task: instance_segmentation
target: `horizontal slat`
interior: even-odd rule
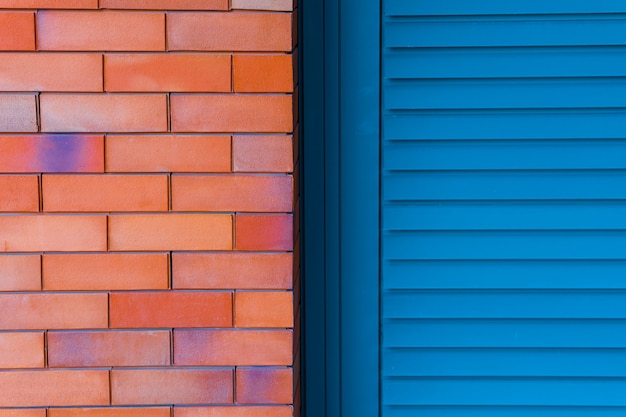
[[[384,103],[385,108],[390,110],[433,109],[522,109],[545,108],[581,108],[626,107],[626,78],[598,79],[587,78],[535,79],[477,79],[455,80],[402,80],[388,81],[385,86]]]
[[[389,16],[408,16],[469,15],[544,14],[596,13],[626,13],[626,4],[621,0],[569,0],[565,2],[561,0],[520,0],[514,1],[492,0],[439,0],[435,1],[429,0],[385,0],[384,13]]]
[[[601,377],[618,377],[626,375],[626,349],[514,349],[459,348],[455,349],[384,349],[384,360],[383,376],[490,376]]]
[[[388,406],[383,406],[384,417],[413,417],[417,416],[438,417],[554,417],[623,417],[626,413],[626,407],[607,407],[603,406],[595,407],[569,407],[547,406],[543,407],[521,406],[416,406]]]
[[[388,348],[615,348],[622,349],[626,348],[626,320],[600,320],[518,319],[513,320],[505,319],[393,319],[385,318],[383,322],[383,347]],[[384,297],[384,302],[390,301]]]
[[[585,20],[581,19],[566,20],[512,20],[440,21],[436,22],[426,21],[405,22],[401,21],[387,22],[384,27],[383,43],[386,48],[449,47],[491,47],[548,46],[593,46],[626,45],[626,20],[622,19]]]
[[[384,142],[383,169],[388,170],[465,170],[480,169],[484,170],[519,169],[626,169],[626,140],[608,140],[595,139],[591,140],[539,140],[441,141],[388,141]]]
[[[383,114],[383,133],[386,140],[460,139],[588,139],[592,138],[615,139],[622,139],[626,137],[626,110],[612,111],[573,111],[488,111],[444,112],[426,111],[410,113]]]
[[[414,379],[388,379],[383,382],[383,404],[447,405],[529,405],[610,406],[626,406],[626,378],[575,379],[571,378],[430,378],[416,378]]]
[[[474,292],[460,291],[456,292],[418,291],[386,292],[383,297],[383,317],[390,318],[554,318],[566,319],[581,318],[604,319],[626,319],[626,292],[618,291],[593,292],[551,291],[530,291],[478,291]]]
[[[384,54],[383,69],[384,77],[394,79],[404,79],[423,78],[432,79],[455,78],[507,78],[538,77],[615,77],[626,76],[626,48],[616,46],[612,47],[547,47],[519,48],[449,49],[389,50]]]
[[[535,289],[626,289],[626,260],[593,260],[577,259],[568,261],[562,260],[530,261],[526,260],[424,261],[383,261],[383,289],[390,289]]]
[[[388,173],[383,176],[384,180],[383,196],[385,200],[512,200],[536,200],[585,199],[605,199],[610,200],[626,198],[626,171],[581,171],[456,171],[434,172],[430,171],[416,172],[408,171]]]
[[[387,260],[470,259],[626,259],[626,232],[622,231],[433,231],[424,231],[420,232],[385,232],[384,237],[383,258]]]
[[[399,231],[420,230],[589,230],[626,230],[626,202],[587,202],[583,201],[567,202],[483,202],[409,203],[389,205],[383,211],[383,230]]]

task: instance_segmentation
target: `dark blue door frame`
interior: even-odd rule
[[[379,415],[379,260],[380,84],[380,0],[303,0],[299,5],[302,61],[301,78],[303,201],[303,376],[304,412],[307,417],[373,417]]]

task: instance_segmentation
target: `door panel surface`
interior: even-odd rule
[[[626,2],[610,0],[382,0],[381,153],[381,408],[383,417],[501,417],[626,416],[626,122]]]

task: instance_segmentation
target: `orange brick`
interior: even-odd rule
[[[233,366],[292,365],[292,332],[287,330],[267,331],[215,330],[175,330],[174,339],[175,364],[181,366]]]
[[[169,292],[133,292],[114,293],[110,294],[110,322],[112,328],[151,328],[174,327],[232,327],[232,295],[227,292]]]
[[[172,282],[173,288],[186,289],[290,289],[292,285],[292,272],[293,256],[289,254],[223,253],[173,253],[172,258]]]
[[[29,8],[36,9],[98,9],[98,0],[0,0],[0,8],[12,8],[25,9]]]
[[[36,96],[32,94],[0,94],[0,132],[37,132],[38,129],[36,103]]]
[[[104,140],[102,135],[6,135],[0,137],[0,172],[8,173],[27,172],[71,172],[75,173],[84,172],[104,172]]]
[[[292,50],[292,15],[284,13],[192,13],[180,12],[168,14],[167,30],[168,46],[169,50],[237,51],[283,51],[287,52]]]
[[[34,333],[0,333],[0,368],[42,368],[44,365],[44,337],[42,332]]]
[[[271,328],[291,328],[294,324],[293,315],[294,305],[292,292],[244,292],[238,291],[235,295],[235,327],[242,327]]]
[[[62,54],[40,53],[9,53],[3,55],[0,65],[0,90],[5,91],[76,91],[93,92],[102,91],[102,55],[90,54]]]
[[[0,50],[35,50],[35,20],[34,13],[30,12],[0,12]]]
[[[43,288],[50,291],[101,290],[167,289],[169,280],[168,254],[109,254],[74,254],[70,255],[56,254],[43,254]]]
[[[232,250],[232,216],[220,214],[156,214],[154,215],[113,215],[109,217],[109,242],[110,250],[117,251],[130,251],[137,250],[141,251],[200,250]]]
[[[113,92],[147,92],[154,91],[177,92],[231,92],[231,59],[229,55],[170,54],[106,54],[105,59],[105,90]]]
[[[178,135],[156,136],[123,136],[109,135],[106,139],[106,172],[229,172],[231,168],[231,141],[229,136],[196,136]]]
[[[53,212],[98,212],[121,211],[167,211],[169,198],[168,177],[164,175],[44,175],[42,179],[43,205],[44,211]]]
[[[223,406],[211,407],[174,407],[174,417],[293,417],[293,408],[290,406],[262,406],[258,407],[248,406],[239,406],[232,407]]]
[[[124,12],[103,11],[39,11],[37,15],[37,46],[41,50],[82,51],[157,51],[165,49],[165,17],[163,13]]]
[[[108,370],[34,370],[25,371],[0,372],[0,407],[37,407],[42,406],[105,405],[109,404],[109,383]]]
[[[219,211],[258,212],[290,212],[293,208],[293,185],[291,176],[194,176],[174,175],[172,179],[172,209],[176,211]]]
[[[69,95],[43,93],[40,98],[42,131],[47,132],[144,132],[167,131],[167,106],[166,95],[162,94],[152,95],[109,95],[105,94]]]
[[[250,368],[237,368],[236,373],[236,402],[240,404],[291,404],[293,400],[293,380],[292,369]]]
[[[180,404],[233,403],[233,374],[232,370],[212,369],[201,370],[197,369],[167,369],[145,370],[125,370],[113,369],[111,373],[111,393],[113,405],[158,404]]]
[[[108,317],[107,294],[0,294],[0,329],[13,330],[26,329],[68,329],[91,328],[106,328],[108,324]]]
[[[136,408],[126,408],[108,407],[106,408],[78,408],[70,409],[66,408],[60,409],[52,409],[48,410],[48,417],[170,417],[170,407]]]
[[[172,125],[172,131],[184,132],[291,132],[293,128],[292,117],[292,97],[288,95],[265,96],[259,95],[172,95],[171,99]]]
[[[166,331],[81,331],[77,332],[48,332],[48,363],[50,367],[100,367],[123,366],[166,366],[170,364],[170,333]]]
[[[0,417],[46,417],[46,408],[41,408],[39,409],[4,409],[0,410]]]
[[[100,0],[100,8],[125,9],[142,9],[165,10],[228,10],[228,0]]]
[[[26,176],[10,175],[8,176],[0,176],[0,203],[0,212],[39,212],[39,181],[37,176]]]
[[[235,55],[233,58],[233,65],[234,87],[235,92],[294,92],[294,80],[293,55]]]
[[[264,135],[250,136],[237,135],[233,137],[233,170],[236,172],[281,172],[288,173],[293,172],[293,142],[294,138],[291,136],[262,136]]]
[[[37,291],[41,289],[41,261],[39,255],[0,255],[0,291]]]
[[[280,251],[289,251],[293,250],[293,219],[292,215],[238,215],[236,217],[236,224],[235,228],[236,242],[235,247],[237,250]]]
[[[75,216],[47,215],[45,216],[0,216],[0,238],[3,242],[0,251],[9,252],[71,251],[105,251],[107,246],[106,229],[106,216]]]
[[[231,3],[232,3],[231,8],[234,9],[261,10],[286,11],[290,11],[293,10],[293,0],[232,0]]]

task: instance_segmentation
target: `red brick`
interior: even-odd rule
[[[102,55],[90,54],[61,54],[39,53],[9,53],[3,55],[0,65],[0,90],[5,91],[76,91],[93,92],[102,91]]]
[[[293,315],[294,305],[292,292],[244,292],[238,291],[235,295],[235,327],[242,327],[269,328],[291,328],[294,324]]]
[[[39,255],[0,255],[0,291],[37,291],[41,289],[41,261]]]
[[[0,8],[34,9],[98,9],[98,0],[0,0]]]
[[[291,176],[201,176],[194,176],[174,175],[172,179],[172,210],[177,211],[205,211],[272,212],[290,212],[293,208],[293,185]]]
[[[233,171],[238,172],[281,172],[288,173],[293,172],[293,136],[262,136],[264,135],[250,136],[237,135],[233,137]]]
[[[28,136],[6,135],[0,137],[0,172],[7,173],[28,172],[32,173],[37,172],[104,172],[104,140],[102,135],[34,135]]]
[[[293,250],[293,219],[292,215],[238,215],[236,217],[236,224],[235,229],[236,241],[235,248],[238,250],[279,251],[289,251]]]
[[[103,290],[167,289],[169,284],[169,266],[167,254],[74,254],[70,255],[58,254],[43,254],[43,288],[50,291]]]
[[[283,13],[182,13],[168,13],[167,31],[168,45],[169,50],[237,51],[292,51],[292,15]]]
[[[232,250],[232,216],[220,214],[156,214],[154,215],[113,215],[109,217],[109,242],[110,250],[117,251],[130,251],[137,250],[142,251],[201,250]]]
[[[35,22],[34,13],[30,12],[0,12],[0,51],[5,50],[35,50]]]
[[[170,333],[166,331],[81,331],[77,332],[48,332],[48,363],[50,367],[100,367],[123,366],[166,366],[170,364]]]
[[[106,216],[75,216],[47,215],[45,216],[0,216],[0,236],[2,236],[3,244],[0,248],[0,252],[30,252],[53,251],[105,251],[107,246],[106,229]]]
[[[234,9],[261,10],[286,11],[290,11],[293,10],[293,0],[232,0],[231,3],[232,3],[231,8]]]
[[[172,131],[184,132],[291,132],[293,128],[292,121],[292,97],[288,95],[265,96],[261,95],[172,95],[171,99],[172,125]]]
[[[108,407],[106,408],[76,408],[70,409],[66,408],[58,409],[53,408],[48,411],[48,417],[170,417],[170,407],[136,408],[128,408]]]
[[[121,95],[95,94],[73,95],[43,93],[40,98],[42,131],[47,132],[150,132],[167,130],[167,106],[166,95],[162,94],[150,95]]]
[[[110,323],[112,328],[152,328],[175,327],[232,327],[232,295],[227,292],[168,292],[133,292],[114,293],[110,294]]]
[[[153,91],[176,92],[231,92],[231,59],[229,55],[170,54],[106,54],[105,59],[105,90],[112,92],[149,92]]]
[[[175,364],[181,366],[233,366],[292,365],[292,332],[287,330],[269,331],[214,330],[213,330],[175,330],[174,339]]]
[[[293,417],[293,408],[290,406],[261,406],[257,407],[251,406],[218,406],[214,407],[174,407],[174,417]]]
[[[241,404],[290,404],[293,400],[293,380],[292,369],[250,368],[237,368],[236,373],[236,403]]]
[[[292,272],[293,256],[289,254],[224,253],[173,253],[172,258],[172,283],[174,288],[187,289],[290,289],[292,285]]]
[[[167,211],[169,203],[168,177],[164,175],[110,175],[46,175],[42,176],[43,207],[44,211],[53,212],[98,212],[121,211]]]
[[[108,317],[107,294],[51,294],[0,294],[0,329],[6,330],[51,329],[107,328]]]
[[[233,58],[233,66],[234,88],[235,92],[294,92],[294,80],[293,55],[235,55]]]
[[[111,373],[112,405],[159,404],[180,404],[233,403],[233,374],[232,370],[210,369],[203,370],[197,369],[168,369],[146,370],[125,370],[114,369]]]
[[[111,172],[229,172],[231,168],[231,141],[229,136],[196,136],[178,135],[156,136],[121,136],[112,135],[106,137],[106,171]]]
[[[100,0],[100,8],[125,9],[142,9],[165,10],[228,10],[228,0]]]
[[[0,205],[0,212],[39,212],[39,180],[37,176],[13,175],[2,175],[0,178]]]
[[[32,94],[0,94],[0,132],[37,132],[38,130],[36,103],[36,96]],[[2,24],[0,20],[0,28]]]
[[[22,333],[0,333],[0,368],[40,368],[44,367],[44,337],[42,332],[34,333]]]
[[[34,370],[25,371],[0,372],[0,407],[24,407],[90,405],[107,405],[109,401],[109,385],[108,370]]]
[[[165,49],[165,17],[163,13],[122,12],[105,11],[40,11],[37,15],[37,46],[41,50],[82,51],[157,51]]]
[[[0,410],[0,417],[46,417],[46,408],[41,408],[39,409],[4,409]]]

